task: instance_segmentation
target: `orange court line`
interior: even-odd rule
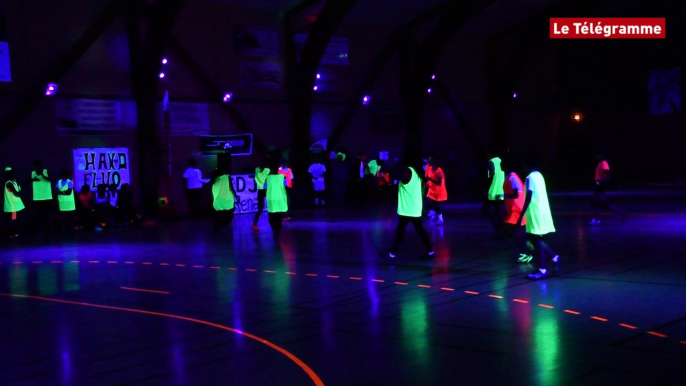
[[[566,309],[565,308],[564,312],[576,315],[580,315],[580,312],[575,311]]]
[[[514,298],[513,301],[516,302],[528,304],[529,302],[530,301],[520,299]]]
[[[595,316],[592,316],[591,319],[600,320],[598,321],[606,322],[609,320],[607,319]]]
[[[161,266],[167,266],[170,264],[168,263],[160,263]]]
[[[306,276],[310,276],[314,277],[318,276],[317,274],[313,273],[307,273]]]
[[[298,273],[292,272],[285,272],[285,274],[290,275],[295,275]]]
[[[148,315],[160,316],[197,323],[236,333],[263,344],[277,351],[287,357],[296,364],[301,367],[314,383],[316,386],[323,386],[324,384],[317,374],[306,364],[293,354],[281,347],[271,342],[254,335],[226,326],[198,319],[178,315],[128,308],[102,305],[98,304],[79,302],[57,299],[35,296],[11,294],[0,293],[0,296],[12,297],[47,301],[59,303],[114,310],[123,311]]]
[[[466,294],[479,295],[479,292],[471,291],[464,291]]]
[[[552,309],[555,307],[550,305],[544,304],[538,304],[538,306],[546,308]]]
[[[249,268],[245,270],[248,272],[255,272],[258,270]]]
[[[328,275],[325,277],[330,278],[334,278],[336,279],[340,277],[336,275]]]
[[[150,262],[144,262],[141,264],[146,265],[151,265],[154,263]]]
[[[358,277],[351,277],[348,279],[355,280],[362,280],[362,278]]]
[[[441,290],[450,291],[454,291],[454,288],[445,287],[441,287]]]
[[[135,291],[141,292],[145,292],[161,294],[170,294],[170,292],[164,291],[153,290],[143,289],[128,287],[120,287],[121,289]]]
[[[637,329],[637,327],[635,326],[623,323],[620,323],[619,326],[620,326],[631,329]]]
[[[408,285],[408,283],[404,282],[394,282],[394,284],[399,285]]]
[[[652,331],[648,331],[648,335],[649,334],[662,338],[667,338],[667,335],[659,333]]]
[[[372,282],[378,282],[382,283],[386,281],[385,280],[377,279],[372,279]]]
[[[187,265],[183,264],[176,264],[177,267],[184,267]]]
[[[431,288],[431,287],[430,285],[426,285],[421,284],[417,285],[418,287],[425,288]]]
[[[268,273],[273,273],[271,274],[276,273],[276,271],[270,270],[266,270],[263,272]]]
[[[496,295],[490,294],[489,293],[489,297],[501,299],[504,297],[502,296]]]

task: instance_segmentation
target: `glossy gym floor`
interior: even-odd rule
[[[187,220],[142,227],[4,244],[0,252],[0,385],[566,385],[686,385],[686,213],[681,199],[631,198],[615,201],[631,213],[624,225],[611,216],[601,217],[602,225],[589,228],[588,202],[578,198],[556,198],[551,201],[558,231],[548,242],[562,257],[561,275],[536,283],[523,278],[533,267],[516,263],[512,240],[493,240],[491,228],[474,203],[448,206],[443,228],[426,223],[438,256],[432,262],[417,259],[424,249],[410,226],[398,261],[390,265],[376,255],[389,247],[395,226],[393,206],[356,210],[327,209],[293,212],[293,220],[285,224],[280,246],[274,243],[264,215],[259,234],[250,230],[251,215],[237,216],[232,227],[212,237],[210,219]]]

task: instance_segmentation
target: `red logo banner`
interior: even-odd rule
[[[665,39],[666,35],[665,26],[665,18],[550,18],[550,39]]]

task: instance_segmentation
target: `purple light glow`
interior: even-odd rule
[[[368,105],[370,103],[371,97],[367,95],[365,95],[364,97],[363,95],[362,101],[363,105]]]
[[[57,91],[58,87],[58,85],[57,84],[49,83],[46,88],[46,90],[45,95],[48,96],[55,95]]]
[[[223,98],[223,102],[226,102],[224,103],[231,101],[231,100],[233,96],[233,94],[231,93],[226,93]]]
[[[517,93],[514,93],[513,96],[513,98],[517,98]]]
[[[167,64],[168,62],[167,58],[163,58],[162,60],[162,64]]]
[[[318,73],[317,75],[316,73],[316,79],[320,79],[321,77],[322,76]]]
[[[165,77],[165,76],[164,72],[160,72],[159,77],[161,79]]]
[[[436,75],[434,73],[431,77],[432,80],[435,80],[436,79]]]
[[[432,91],[432,89],[430,88],[426,91],[429,93],[433,92]]]
[[[318,90],[318,86],[315,85],[313,88],[314,91],[317,91]]]

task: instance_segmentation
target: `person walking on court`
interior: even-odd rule
[[[254,178],[257,190],[257,211],[254,216],[253,221],[251,228],[256,231],[259,231],[258,222],[264,210],[266,198],[267,186],[266,181],[267,177],[270,173],[270,169],[267,165],[267,159],[265,159],[260,167],[256,167]]]
[[[21,189],[16,180],[16,176],[14,170],[10,167],[6,167],[4,174],[4,182],[3,186],[4,196],[4,206],[6,234],[8,238],[13,239],[19,237],[19,227],[18,223],[19,217],[19,212],[23,210],[25,207],[21,198]]]
[[[391,248],[388,253],[381,253],[381,257],[388,260],[394,260],[404,239],[405,230],[408,224],[411,223],[424,244],[427,252],[420,259],[431,259],[435,257],[431,241],[422,223],[422,180],[408,157],[403,163],[400,179],[399,177],[398,200],[398,220],[394,240]]]
[[[44,168],[40,159],[34,162],[34,169],[31,174],[31,178],[33,191],[33,197],[35,224],[37,229],[43,231],[43,236],[48,237],[51,229],[52,213],[52,201],[53,197],[52,192],[52,184],[49,175],[48,170]]]
[[[282,230],[284,217],[285,214],[288,210],[288,199],[286,190],[286,186],[291,186],[286,184],[286,178],[284,174],[279,171],[278,165],[272,165],[274,166],[269,168],[270,171],[267,177],[267,190],[266,194],[267,198],[268,220],[273,233],[273,240],[278,241]]]
[[[560,258],[544,241],[548,234],[556,232],[553,221],[548,199],[545,181],[541,173],[537,169],[537,159],[535,155],[531,155],[526,162],[527,167],[530,171],[525,183],[526,195],[524,205],[521,213],[517,222],[517,226],[522,226],[525,217],[526,219],[526,230],[529,240],[534,247],[537,260],[538,269],[534,272],[527,275],[528,279],[537,280],[547,278],[550,274],[547,264],[547,255],[551,256],[551,260],[555,265],[555,272],[559,269]]]
[[[427,190],[427,205],[430,209],[429,216],[436,225],[443,225],[444,221],[440,203],[447,201],[447,194],[445,176],[444,172],[438,165],[438,161],[436,157],[429,157],[425,175]]]
[[[207,183],[211,180],[202,178],[202,172],[197,167],[196,159],[188,159],[188,166],[183,175],[183,177],[186,181],[186,196],[190,211],[192,215],[197,216],[201,214],[202,208],[202,188],[204,183]]]
[[[592,206],[594,210],[594,216],[589,223],[589,225],[599,225],[601,222],[599,218],[601,209],[609,210],[617,215],[619,220],[623,223],[625,219],[621,211],[616,207],[608,202],[606,195],[608,189],[610,178],[610,170],[609,165],[604,155],[600,153],[596,155],[596,159],[598,162],[595,173],[595,187],[592,198]]]
[[[218,234],[219,230],[230,225],[234,219],[235,203],[239,198],[234,188],[229,171],[225,170],[217,170],[214,175],[212,187],[214,218],[213,235]]]
[[[513,157],[508,157],[502,162],[503,170],[508,171],[503,187],[505,208],[504,229],[505,234],[516,241],[519,263],[529,263],[533,258],[532,254],[533,247],[525,238],[523,226],[526,224],[526,218],[523,219],[522,225],[518,226],[517,224],[526,200],[526,193],[521,179],[515,171],[519,167],[519,163],[514,161]]]
[[[74,186],[73,182],[69,177],[68,171],[64,170],[60,172],[60,178],[56,185],[60,215],[60,219],[61,227],[63,232],[71,232],[74,227],[74,223],[76,207],[74,193]]]
[[[501,237],[503,224],[501,210],[503,202],[503,194],[504,173],[501,167],[501,159],[495,155],[488,161],[488,167],[489,189],[487,195],[487,197],[482,206],[482,213],[487,217],[494,227],[496,237]]]

